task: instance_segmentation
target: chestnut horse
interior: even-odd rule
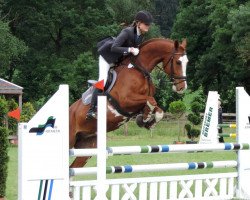
[[[110,93],[110,94],[119,106],[120,109],[115,109],[117,108],[112,102],[108,102],[107,121],[107,131],[111,131],[117,129],[125,122],[129,120],[131,116],[139,115],[141,118],[137,120],[140,125],[149,128],[153,126],[163,118],[163,111],[158,106],[153,96],[155,92],[155,88],[151,80],[150,73],[156,67],[158,63],[162,62],[162,70],[168,75],[172,82],[174,91],[180,93],[184,91],[187,87],[186,80],[186,66],[188,61],[185,50],[186,48],[186,40],[183,40],[180,45],[179,42],[161,38],[159,39],[152,39],[145,42],[140,46],[140,52],[138,56],[134,57],[127,57],[115,70],[117,73],[117,80]],[[69,129],[70,148],[96,148],[96,137],[97,123],[96,119],[90,120],[86,120],[85,117],[89,107],[83,104],[81,98],[70,106],[69,120],[70,130]],[[90,157],[77,157],[70,166],[75,168],[84,166]]]

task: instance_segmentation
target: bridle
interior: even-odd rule
[[[174,56],[177,55],[182,55],[182,56],[186,55],[186,52],[182,53],[179,53],[175,52],[175,49],[172,53],[172,54],[165,66],[162,68],[161,68],[158,66],[156,66],[158,69],[164,72],[165,72],[164,70],[167,66],[168,68],[169,62],[170,64],[170,81],[171,81],[173,85],[177,85],[181,83],[186,81],[187,79],[187,77],[185,76],[178,76],[174,74],[174,63],[173,65],[174,60]],[[183,80],[178,82],[179,83],[174,83],[175,80]]]
[[[162,68],[157,65],[156,66],[159,70],[165,73],[165,68],[168,67],[168,66],[170,62],[170,81],[171,81],[173,85],[177,85],[181,83],[186,81],[187,79],[187,77],[185,76],[179,76],[175,75],[174,70],[174,56],[179,55],[183,56],[186,55],[186,52],[182,53],[179,53],[174,50],[171,53],[171,55],[165,66]],[[137,57],[131,56],[130,59],[131,64],[144,75],[144,77],[148,79],[148,80],[152,80],[151,79],[150,73],[141,66],[137,64],[135,64],[135,58]],[[175,80],[183,80],[176,83],[175,84]],[[170,53],[169,51],[168,53]]]

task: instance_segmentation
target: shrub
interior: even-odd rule
[[[7,166],[9,158],[8,155],[8,143],[9,145],[8,138],[8,132],[6,128],[0,127],[0,164],[0,178],[1,176],[0,185],[0,198],[5,196],[6,192],[6,188],[7,174]]]
[[[36,112],[36,111],[33,106],[30,102],[26,102],[28,103],[24,103],[22,107],[21,119],[19,120],[22,122],[27,122],[33,117]]]
[[[178,135],[178,141],[180,141],[180,122],[179,120],[181,116],[185,113],[186,109],[186,107],[184,103],[180,100],[176,101],[174,101],[170,103],[169,107],[169,111],[178,119],[178,128],[179,126]]]
[[[8,111],[7,106],[8,105],[6,99],[1,97],[0,98],[0,126],[5,126],[4,123],[5,118],[4,118],[7,112]]]
[[[171,102],[169,106],[169,112],[170,112],[176,116],[178,118],[179,118],[185,113],[186,107],[184,103],[182,101],[178,100],[178,101]]]
[[[204,107],[203,104],[203,99],[202,97],[198,95],[199,96],[194,97],[191,103],[191,112],[188,116],[187,118],[190,123],[191,121],[192,127],[190,124],[186,124],[185,126],[185,130],[186,128],[188,138],[192,140],[192,141],[200,135],[200,130],[194,127],[200,124],[202,120],[201,121],[200,111],[201,113]]]
[[[201,117],[200,116],[193,113],[190,113],[187,118],[193,125],[199,125],[201,122]]]
[[[194,128],[190,130],[187,134],[188,138],[192,140],[200,135],[200,131],[201,130],[197,129]]]

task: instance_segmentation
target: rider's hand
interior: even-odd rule
[[[129,50],[129,52],[133,54],[135,56],[139,54],[139,49],[138,48],[130,47]]]

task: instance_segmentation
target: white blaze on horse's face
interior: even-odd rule
[[[187,56],[186,55],[186,54],[182,56],[178,59],[181,63],[182,69],[182,76],[185,77],[186,77],[186,71],[188,60]],[[178,93],[181,94],[182,94],[185,89],[187,89],[187,84],[186,80],[184,83],[185,83],[184,89],[183,87],[181,91],[177,91],[177,89],[175,85],[173,85],[173,90]]]
[[[186,72],[187,64],[189,60],[188,61],[187,55],[185,55],[179,58],[179,59],[181,62],[182,68],[182,72],[183,72],[182,76],[186,77]],[[187,89],[187,83],[185,80],[185,89]]]

